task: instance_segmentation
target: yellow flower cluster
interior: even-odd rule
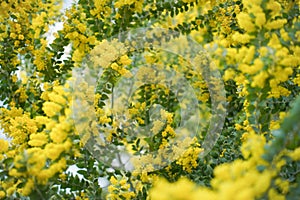
[[[123,176],[108,172],[108,168],[92,158],[84,157],[85,161],[89,162],[87,167],[92,167],[85,179],[93,178],[94,174],[111,177],[106,199],[133,199],[148,196],[152,199],[255,199],[263,198],[282,199],[289,193],[292,184],[281,177],[280,170],[290,161],[300,161],[300,147],[290,150],[284,149],[269,162],[261,158],[266,155],[268,140],[272,140],[271,130],[278,129],[286,114],[281,107],[274,113],[271,107],[275,101],[296,96],[291,88],[299,89],[300,83],[299,69],[300,61],[300,50],[299,45],[300,31],[294,30],[298,27],[299,16],[288,10],[295,5],[295,1],[280,0],[202,1],[191,0],[173,1],[155,1],[133,0],[100,0],[80,1],[67,11],[63,30],[57,34],[57,41],[63,40],[62,44],[49,46],[45,34],[58,15],[61,4],[59,0],[23,0],[0,2],[0,42],[4,44],[0,48],[0,66],[2,71],[8,71],[11,96],[7,108],[0,108],[0,124],[9,140],[0,139],[0,164],[4,171],[1,175],[0,186],[0,199],[15,196],[29,196],[35,190],[55,179],[55,184],[66,177],[65,171],[69,162],[81,148],[89,142],[92,137],[103,133],[108,144],[126,148],[134,155],[132,161],[136,170]],[[188,174],[192,178],[199,180],[192,172],[199,169],[199,155],[203,150],[196,139],[188,137],[182,140],[176,132],[179,122],[176,108],[187,109],[189,105],[188,100],[177,104],[177,100],[168,85],[184,78],[189,81],[202,108],[216,100],[226,101],[222,96],[211,96],[216,91],[226,90],[219,85],[216,77],[209,77],[211,83],[206,83],[202,76],[207,66],[209,70],[219,69],[224,72],[223,79],[230,90],[227,101],[238,101],[229,112],[231,116],[224,126],[226,134],[242,134],[240,152],[244,158],[214,167],[214,177],[210,182],[211,188],[199,186],[186,178],[181,178],[178,182],[170,183],[163,179],[158,179],[158,174],[176,179],[176,175]],[[68,85],[60,85],[69,74],[69,69],[80,65],[88,52],[94,68],[100,68],[110,76],[105,84],[100,83],[96,89],[85,84],[79,85],[83,106],[92,105],[83,117],[89,117],[90,112],[96,112],[96,120],[74,128],[70,108],[72,104],[71,91]],[[117,40],[104,40],[116,32],[148,23],[136,19],[149,19],[152,27],[164,27],[168,31],[157,31],[154,35],[160,40],[143,44],[144,49],[152,52],[130,57],[134,50]],[[190,43],[181,36],[169,40],[181,45],[174,45],[170,54],[151,47],[158,44],[173,28],[181,33],[190,33],[201,44],[205,43],[204,50],[216,65],[210,64],[204,55],[198,55],[194,60],[194,55],[187,55]],[[129,108],[120,108],[119,100],[124,97],[115,97],[113,89],[118,77],[132,78],[129,69],[141,65],[136,75],[138,88],[132,99]],[[72,45],[73,51],[70,59],[56,66],[56,56],[69,41]],[[172,98],[169,109],[151,110],[151,106],[168,101]],[[219,151],[221,161],[226,160],[232,151],[229,146]],[[23,76],[19,78],[15,69],[29,68],[28,77]],[[95,149],[102,148],[105,142],[95,136],[95,142],[99,142]],[[89,194],[79,191],[76,199],[86,199]],[[64,65],[68,68],[62,74],[52,72]],[[171,77],[160,72],[164,70],[182,75]],[[153,35],[151,31],[145,33],[146,39],[151,39]],[[298,16],[288,22],[289,14]],[[189,62],[193,59],[193,64],[199,65],[193,68]],[[152,182],[155,186],[147,193]],[[146,136],[140,140],[136,134]],[[91,186],[93,181],[87,179],[87,183]],[[95,163],[102,167],[95,170]],[[208,158],[209,162],[214,162],[214,158]],[[117,99],[105,100],[111,96]],[[160,116],[151,122],[153,116]],[[216,85],[208,89],[206,85]],[[177,55],[186,55],[187,59]],[[145,84],[145,80],[149,80],[150,84]],[[60,46],[57,53],[55,46]],[[218,108],[224,109],[222,104]],[[118,116],[125,118],[119,120]],[[52,83],[42,82],[47,80]]]
[[[129,70],[128,70],[125,68],[126,66],[131,64],[131,59],[129,59],[127,55],[124,55],[120,57],[117,61],[118,62],[113,62],[110,67],[112,67],[110,68],[117,72],[122,76],[128,78],[130,78],[132,75]]]
[[[193,183],[185,178],[181,179],[175,183],[171,184],[164,179],[158,179],[158,181],[154,182],[154,186],[150,191],[150,196],[152,200],[161,199],[188,199],[195,200],[200,198],[212,200],[216,199],[238,199],[248,199],[250,200],[260,198],[266,193],[269,199],[284,199],[284,195],[288,193],[289,184],[287,181],[278,177],[281,167],[286,163],[283,159],[283,155],[287,155],[295,160],[299,160],[300,157],[299,148],[287,153],[283,152],[274,159],[274,163],[267,163],[262,157],[265,151],[264,148],[266,141],[264,137],[252,132],[248,134],[248,135],[246,140],[242,146],[242,152],[245,160],[238,159],[230,163],[223,164],[218,166],[214,169],[214,173],[215,177],[211,180],[212,189],[197,186]],[[280,188],[281,193],[278,193],[276,187]],[[265,169],[262,171],[258,169],[259,166]],[[275,179],[275,185],[272,184],[272,179]]]
[[[45,34],[48,30],[49,26],[54,23],[54,19],[58,16],[61,6],[61,0],[51,0],[46,2],[41,0],[34,1],[32,0],[25,0],[20,2],[10,1],[11,2],[2,1],[0,8],[0,41],[11,40],[13,48],[11,55],[14,55],[9,60],[9,62],[1,59],[0,64],[6,67],[12,66],[16,69],[20,65],[22,60],[20,55],[30,55],[34,57],[33,63],[37,66],[38,71],[44,70],[52,55],[45,55],[46,49]],[[7,51],[1,45],[1,47],[1,52]]]
[[[1,114],[0,118],[2,126],[3,127],[5,132],[8,136],[12,138],[12,143],[15,145],[19,145],[23,147],[24,149],[24,143],[25,145],[29,138],[30,134],[34,134],[37,132],[38,128],[36,120],[35,120],[31,118],[29,113],[25,112],[20,108],[16,108],[14,107],[9,110],[4,108],[1,108]]]
[[[3,153],[8,151],[9,144],[8,141],[4,140],[5,139],[0,139],[0,153]],[[0,157],[1,159],[3,158],[1,157]]]
[[[248,87],[252,87],[264,88],[270,86],[269,98],[273,97],[277,98],[290,95],[291,91],[284,87],[282,83],[289,81],[295,71],[299,65],[299,51],[297,45],[286,47],[283,44],[282,40],[287,41],[291,39],[287,33],[285,26],[287,22],[286,19],[281,19],[283,7],[277,1],[271,1],[263,2],[259,0],[255,1],[243,1],[244,10],[236,12],[238,25],[246,31],[244,33],[232,31],[232,33],[225,38],[221,35],[215,35],[212,46],[220,45],[218,49],[212,48],[212,56],[219,55],[214,61],[222,69],[224,63],[220,62],[224,56],[225,64],[237,67],[226,69],[223,78],[226,82],[231,79],[237,83],[238,87],[238,94],[242,97],[249,95]],[[278,155],[274,162],[270,164],[261,158],[265,151],[264,147],[266,143],[265,137],[254,132],[249,121],[245,120],[241,125],[236,123],[236,129],[246,131],[242,138],[244,142],[241,150],[245,160],[237,160],[231,163],[221,165],[215,168],[215,178],[211,181],[212,189],[200,187],[185,179],[181,179],[175,183],[170,183],[163,179],[155,183],[153,188],[150,192],[151,199],[229,199],[254,199],[259,198],[265,195],[270,199],[283,199],[288,192],[289,184],[286,180],[279,178],[280,169],[285,163],[282,157],[284,155]],[[281,112],[271,120],[270,129],[274,130],[279,128],[285,113]],[[287,154],[294,159],[299,159],[299,150],[297,149]],[[269,42],[260,46],[252,41],[261,41],[265,39]],[[292,80],[295,84],[299,83],[299,75]],[[246,109],[250,104],[246,100],[243,105]],[[253,115],[253,113],[246,112],[248,117]],[[264,170],[258,170],[258,166],[266,169]],[[281,33],[279,34],[271,32],[275,30]],[[188,194],[188,196],[181,197],[181,194]],[[200,35],[206,33],[201,30]],[[261,34],[264,38],[259,38]]]
[[[74,50],[72,58],[72,60],[76,62],[77,64],[81,62],[85,55],[91,50],[91,46],[95,45],[96,41],[96,37],[95,36],[91,34],[91,32],[87,26],[86,23],[87,18],[86,14],[82,11],[82,7],[77,8],[79,9],[72,8],[66,12],[66,16],[70,19],[70,23],[65,23],[64,26],[63,31],[65,35],[65,38],[69,38],[72,43],[72,47]]]
[[[286,25],[286,19],[282,19],[283,8],[281,4],[275,1],[271,0],[265,3],[255,0],[253,1],[243,1],[244,9],[238,12],[236,17],[239,27],[246,31],[243,33],[234,31],[225,38],[219,35],[215,38],[214,42],[220,45],[218,49],[221,53],[214,51],[212,55],[220,55],[214,60],[221,68],[224,62],[228,65],[232,66],[225,70],[223,78],[225,81],[234,80],[240,89],[239,92],[240,96],[247,96],[247,87],[258,88],[265,88],[270,86],[270,89],[268,98],[278,98],[282,96],[288,96],[292,93],[282,83],[289,81],[300,63],[299,54],[299,47],[293,43],[287,48],[281,40],[288,41],[291,39],[287,32]],[[257,45],[258,42],[264,40],[268,43]],[[222,64],[219,60],[225,60]],[[280,34],[274,32],[276,29]],[[225,59],[222,58],[225,52]],[[297,78],[292,79],[297,82]]]
[[[196,138],[193,138],[193,140],[190,147],[185,151],[184,152],[179,158],[176,162],[176,164],[178,164],[182,166],[183,170],[188,171],[186,172],[191,173],[193,168],[195,168],[198,166],[197,159],[198,159],[200,154],[203,150],[204,149],[200,148],[200,144],[198,143]]]
[[[111,41],[104,40],[94,47],[92,51],[91,52],[91,59],[94,65],[94,67],[98,67],[107,68],[115,61],[120,58],[120,62],[125,64],[126,65],[130,64],[131,63],[130,59],[124,54],[128,51],[127,50],[124,44],[115,39]],[[124,56],[122,59],[120,57]]]
[[[114,4],[115,8],[118,8],[119,9],[126,6],[131,7],[129,8],[136,12],[141,12],[143,10],[143,6],[144,0],[117,0]],[[123,16],[117,15],[118,16],[122,17]]]
[[[136,196],[134,192],[130,191],[130,185],[127,180],[126,177],[118,178],[117,180],[113,175],[110,179],[111,186],[108,186],[108,190],[109,194],[106,197],[107,200],[115,200],[124,199],[129,200],[135,197]]]
[[[111,8],[106,4],[110,1],[104,0],[93,0],[94,6],[95,7],[91,10],[90,11],[91,15],[94,16],[99,19],[103,19],[102,20],[109,16],[111,13]]]
[[[195,200],[200,198],[201,196],[201,199],[208,199],[212,200],[214,199],[213,192],[208,191],[210,190],[204,191],[208,193],[206,193],[197,189],[194,183],[190,181],[186,178],[181,178],[180,180],[174,183],[169,183],[167,180],[163,179],[159,179],[158,181],[154,182],[155,187],[151,189],[149,195],[152,200],[167,200],[171,199],[176,200]]]
[[[177,135],[176,134],[174,130],[171,125],[171,124],[173,121],[173,114],[161,108],[160,113],[162,121],[164,121],[166,125],[161,134],[162,134],[163,139],[162,140],[162,144],[160,146],[161,149],[165,148],[168,144],[168,138],[173,138]],[[156,129],[156,127],[152,127],[155,129]]]
[[[29,195],[33,189],[39,185],[47,184],[47,181],[66,168],[66,158],[61,156],[63,152],[69,152],[72,146],[72,142],[69,138],[73,131],[72,125],[72,121],[70,118],[70,111],[67,102],[71,102],[71,95],[67,91],[68,85],[62,86],[57,84],[53,87],[48,84],[45,84],[46,90],[42,96],[46,101],[43,106],[46,116],[36,116],[35,118],[31,118],[28,113],[25,112],[21,109],[13,108],[9,110],[7,109],[2,109],[2,112],[6,114],[0,119],[5,132],[13,140],[11,142],[0,140],[1,147],[0,151],[2,154],[1,159],[12,157],[14,161],[14,165],[9,170],[9,176],[20,181],[18,181],[13,184],[5,181],[0,183],[0,187],[4,188],[4,193],[8,196],[12,195],[15,191],[25,196]],[[9,143],[14,150],[9,150],[8,147]],[[23,184],[23,186],[19,186],[19,184]]]

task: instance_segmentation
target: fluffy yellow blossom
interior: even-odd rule
[[[245,29],[247,32],[251,32],[255,31],[255,26],[252,21],[252,18],[248,15],[250,14],[242,12],[237,15],[238,24],[239,24],[241,28]]]
[[[293,79],[293,82],[299,86],[300,86],[300,74],[296,74],[298,75]]]
[[[62,106],[54,102],[45,102],[43,105],[43,110],[48,117],[52,117],[56,115],[60,115],[59,114],[62,109]]]
[[[183,153],[176,162],[178,164],[182,166],[183,170],[187,171],[187,172],[191,173],[193,168],[196,168],[198,165],[197,160],[199,156],[200,152],[201,152],[204,150],[199,147],[190,147]]]
[[[237,32],[232,35],[232,39],[236,42],[238,42],[244,44],[251,42],[249,41],[254,37],[252,36],[251,36],[245,33],[246,34],[241,34]]]
[[[112,185],[108,186],[108,190],[109,194],[106,197],[106,199],[110,200],[114,200],[123,199],[129,200],[135,197],[137,195],[132,191],[130,191],[130,186],[127,182],[127,180],[125,177],[118,179],[112,176],[110,179],[111,184]]]
[[[273,188],[271,189],[270,189],[268,193],[268,197],[269,199],[284,200],[286,199],[284,195],[280,194]]]
[[[31,134],[30,137],[30,141],[28,143],[29,145],[34,146],[42,146],[47,143],[48,143],[48,136],[44,133],[39,133],[35,134]]]
[[[90,9],[90,13],[94,16],[95,16],[100,19],[104,18],[103,17],[103,15],[106,16],[108,16],[111,12],[111,8],[107,6],[108,1],[106,0],[94,0],[95,8],[91,10]],[[102,13],[102,16],[101,14],[99,13]]]
[[[34,180],[30,179],[28,179],[25,185],[21,190],[21,194],[25,196],[27,196],[32,192],[32,188],[33,190],[35,183],[34,185]]]
[[[176,135],[175,131],[173,129],[170,125],[167,125],[165,129],[162,133],[163,138],[164,137],[169,137],[167,136],[174,137]]]
[[[243,73],[253,75],[251,74],[256,74],[258,72],[263,68],[264,64],[260,59],[255,59],[253,65],[249,66],[250,65],[243,64],[239,65],[239,68]]]
[[[289,55],[287,56],[280,61],[280,64],[284,66],[291,67],[292,67],[296,66],[300,64],[300,58],[297,57],[292,55]]]
[[[268,44],[268,46],[269,46],[275,49],[280,49],[281,48],[281,44],[279,39],[277,35],[273,33],[271,36],[271,38]]]
[[[300,147],[297,148],[291,152],[288,153],[288,154],[292,159],[297,161],[300,160]]]
[[[285,19],[276,19],[278,20],[274,20],[269,22],[265,25],[266,28],[270,30],[275,29],[279,29],[283,27],[287,22],[287,20]]]
[[[260,72],[260,73],[255,76],[254,75],[253,82],[251,84],[252,87],[257,87],[255,86],[262,88],[264,87],[266,80],[269,76],[267,72],[263,71]]]
[[[83,58],[85,55],[83,51],[80,51],[80,49],[76,49],[73,54],[72,59],[74,62],[81,62]]]
[[[160,112],[162,119],[163,120],[165,120],[169,123],[171,123],[173,119],[173,114],[163,109],[161,109]]]
[[[201,188],[196,186],[189,180],[185,178],[181,178],[175,183],[169,183],[167,180],[160,178],[155,181],[154,183],[154,187],[150,190],[150,194],[149,195],[151,199],[156,200],[166,200],[170,199],[179,200],[185,199],[186,200],[195,200],[199,199],[200,196],[202,200],[203,199],[215,200],[219,199],[215,192],[205,188]]]
[[[292,92],[287,89],[279,85],[277,85],[272,87],[271,86],[271,90],[270,93],[268,97],[272,97],[279,98],[281,96],[289,96],[291,93]]]
[[[65,146],[62,144],[58,144],[50,143],[46,145],[45,150],[46,156],[52,160],[56,160],[59,157],[62,152],[66,150]]]
[[[48,95],[50,101],[57,103],[61,105],[65,105],[67,102],[67,101],[62,95],[54,93],[54,92],[50,93]]]
[[[281,30],[280,28],[280,33],[282,38],[286,41],[289,41],[290,39],[289,34],[288,36],[288,32],[285,31],[283,27]]]
[[[254,57],[255,51],[255,49],[256,51],[255,46],[251,45],[248,49],[247,47],[247,53],[244,57],[242,61],[243,63],[250,64]]]
[[[108,68],[111,63],[119,58],[119,56],[123,56],[126,52],[126,49],[124,44],[119,42],[116,40],[114,40],[110,42],[106,40],[103,40],[100,44],[96,45],[92,51],[91,52],[91,59],[94,64],[95,67],[99,67]]]
[[[8,141],[4,140],[5,139],[0,139],[0,153],[4,153],[4,152],[8,151],[9,144]]]
[[[4,198],[6,195],[4,191],[0,191],[0,199]]]
[[[50,133],[50,137],[53,142],[56,143],[62,143],[67,137],[67,135],[70,129],[70,125],[66,122],[62,122],[58,124],[54,127],[53,128]]]
[[[267,2],[267,9],[271,10],[272,12],[271,14],[273,17],[278,16],[282,8],[280,3],[274,0],[271,0]]]
[[[49,123],[51,121],[48,117],[44,116],[36,116],[36,118],[35,119],[37,124],[42,125]]]
[[[120,57],[119,61],[122,65],[127,66],[125,65],[130,65],[132,61],[131,60],[127,55],[124,55]]]
[[[51,165],[48,169],[44,169],[37,175],[37,179],[39,184],[43,184],[47,183],[48,179],[52,177],[56,174],[60,172],[62,170],[66,168],[66,160],[65,158],[61,158],[61,159]]]
[[[153,123],[153,128],[152,126],[151,131],[154,133],[152,134],[156,134],[160,132],[165,124],[165,123],[159,120],[155,120]]]
[[[260,28],[264,27],[262,26],[265,25],[266,21],[266,17],[264,13],[258,13],[256,14],[255,15],[255,24]]]

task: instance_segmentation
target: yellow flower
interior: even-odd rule
[[[46,184],[49,178],[53,177],[54,175],[58,173],[62,170],[66,168],[66,160],[65,158],[61,158],[60,160],[54,163],[47,169],[43,169],[37,176],[38,183],[42,184]]]
[[[12,78],[12,80],[14,83],[17,82],[18,78],[16,75],[14,75],[10,78]]]
[[[243,128],[243,126],[239,124],[235,124],[235,129],[238,130],[242,130]]]
[[[283,27],[285,23],[286,25],[287,21],[286,19],[277,19],[279,20],[274,20],[270,22],[268,22],[265,26],[266,28],[270,30],[275,29],[279,29]]]
[[[81,62],[85,54],[84,51],[80,51],[79,49],[76,49],[73,54],[72,59],[74,62]]]
[[[273,119],[270,123],[270,130],[275,130],[280,128],[280,124],[279,121],[273,121]]]
[[[58,115],[62,108],[63,107],[58,104],[53,102],[46,102],[43,104],[43,108],[42,108],[45,113],[48,117],[52,117],[56,115]]]
[[[187,148],[187,146],[185,148],[184,143],[189,140],[187,139],[180,144],[179,148],[174,149],[175,155],[176,153],[179,157],[180,156],[176,163],[182,166],[183,170],[185,170],[190,173],[191,173],[193,168],[197,167],[197,159],[199,156],[200,152],[201,152],[204,150],[198,146],[200,146],[194,139],[192,140],[194,141],[189,141],[190,143],[188,145],[191,145],[191,142],[197,146],[191,146]]]
[[[65,105],[67,102],[65,98],[61,95],[57,94],[53,92],[52,92],[48,94],[49,100],[53,102],[57,103],[61,105]]]
[[[129,200],[136,196],[134,192],[124,192],[121,194],[124,198],[125,197],[126,200]]]
[[[268,197],[269,199],[280,200],[285,200],[286,199],[284,195],[280,194],[273,188],[271,188],[268,193]]]
[[[273,97],[278,98],[281,96],[289,96],[291,92],[292,91],[290,91],[287,89],[279,85],[274,86],[276,87],[271,87],[271,91],[269,97]]]
[[[120,70],[119,69],[119,65],[118,64],[114,62],[111,66],[112,69],[116,71]]]
[[[233,34],[232,37],[233,41],[238,42],[244,44],[251,42],[249,41],[254,37],[252,36],[251,36],[245,33],[246,34],[241,34],[237,32]]]
[[[55,143],[62,143],[67,137],[67,136],[69,129],[70,128],[68,123],[64,122],[62,123],[60,123],[55,126],[50,133],[50,136],[51,140]]]
[[[78,30],[82,33],[84,33],[86,30],[86,25],[82,23],[80,23],[76,26]]]
[[[91,52],[91,59],[95,67],[101,67],[106,68],[114,61],[120,56],[125,54],[126,53],[126,49],[123,43],[121,43],[116,40],[111,41],[103,40],[100,44],[94,47],[94,48]]]
[[[198,198],[202,196],[198,194],[197,193],[197,188],[196,188],[194,183],[185,178],[181,178],[175,183],[170,183],[164,179],[160,179],[156,182],[154,183],[154,187],[150,190],[149,195],[151,200],[171,200],[169,199],[176,200],[193,200],[200,199]]]
[[[23,196],[27,196],[31,193],[33,188],[34,188],[34,181],[32,179],[28,179],[25,185],[22,189],[21,192]]]
[[[4,198],[6,195],[4,191],[0,191],[0,199]]]
[[[234,199],[239,200],[241,199],[246,200],[251,200],[255,199],[254,197],[255,193],[254,193],[252,188],[244,188],[240,190],[239,190],[236,195]],[[234,196],[229,196],[228,200],[229,199],[230,199]],[[236,186],[231,186],[234,187]]]
[[[24,175],[23,173],[18,172],[18,170],[14,168],[13,168],[9,170],[9,176],[20,177]]]
[[[289,41],[290,39],[289,34],[288,36],[288,32],[285,31],[283,27],[281,30],[280,28],[280,33],[282,38],[286,41]]]
[[[266,18],[264,13],[258,13],[256,14],[255,15],[255,24],[260,28],[264,27],[262,26],[265,25],[266,21]]]
[[[255,68],[255,72],[254,73],[258,72],[258,71],[262,70],[262,69],[264,66],[264,64],[261,59],[255,59],[253,64],[253,68]]]
[[[110,182],[114,185],[117,185],[118,183],[117,179],[113,176],[110,178]]]
[[[288,154],[292,159],[296,161],[300,160],[300,147],[297,148],[293,151]]]
[[[287,56],[280,61],[280,63],[281,65],[291,67],[296,66],[300,64],[300,58],[295,56],[289,55]]]
[[[255,76],[254,75],[253,82],[251,84],[252,87],[257,87],[255,86],[262,88],[264,87],[266,79],[269,77],[268,73],[264,71],[261,71],[260,73]]]
[[[276,16],[280,13],[280,12],[282,8],[281,7],[280,3],[273,0],[271,0],[267,2],[267,9],[272,10],[271,16],[272,14],[274,18]]]
[[[163,122],[164,120],[168,120],[166,121],[170,124],[173,120],[173,113],[171,113],[163,109],[161,109],[160,112]]]
[[[10,33],[10,37],[13,39],[16,39],[17,35],[14,33]]]
[[[151,128],[151,132],[152,131],[154,135],[160,132],[165,124],[165,123],[159,120],[157,120],[153,122],[153,127]]]
[[[7,195],[10,196],[16,191],[16,186],[15,185],[11,187],[6,190]]]
[[[28,143],[29,145],[34,146],[42,146],[47,143],[48,143],[48,136],[44,133],[39,133],[35,134],[32,134],[30,135],[30,139]]]
[[[247,49],[247,53],[244,58],[243,61],[243,63],[250,64],[254,56],[255,52],[255,46],[251,45],[250,48]]]
[[[293,79],[293,82],[299,86],[300,86],[300,74],[296,74],[298,75]]]
[[[130,58],[126,55],[124,55],[120,57],[119,61],[122,65],[127,66],[125,65],[130,65],[132,61],[130,60],[132,59],[128,59]]]
[[[47,117],[43,116],[36,116],[35,121],[40,125],[48,124],[47,123],[51,120]]]
[[[4,152],[8,151],[9,144],[8,141],[4,140],[5,139],[0,139],[0,153],[4,153]]]
[[[269,171],[264,171],[263,173],[256,175],[260,178],[256,179],[253,189],[254,189],[256,193],[261,194],[265,192],[269,187],[271,183],[272,175],[273,174]]]
[[[280,49],[281,48],[281,44],[279,39],[277,35],[273,33],[269,42],[268,45],[269,46],[275,49]]]
[[[64,145],[62,144],[55,144],[51,143],[46,145],[45,150],[46,156],[52,160],[56,160],[65,149]]]
[[[106,116],[101,116],[99,119],[99,123],[104,124],[111,122],[111,118],[110,118]]]
[[[24,40],[24,36],[21,34],[19,35],[18,36],[19,41],[20,40]]]
[[[238,24],[239,24],[241,28],[245,29],[247,32],[251,32],[255,31],[255,27],[253,23],[252,22],[252,18],[248,15],[250,14],[242,12],[238,14],[237,17]]]

